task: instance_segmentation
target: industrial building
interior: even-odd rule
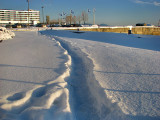
[[[15,24],[17,23],[22,24],[27,24],[29,23],[30,25],[34,25],[40,22],[40,13],[39,11],[31,10],[27,11],[23,10],[14,10],[0,9],[0,25]]]

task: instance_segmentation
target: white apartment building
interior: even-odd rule
[[[29,10],[29,17],[28,16],[28,11],[20,10],[12,10],[0,9],[0,25],[12,24],[19,23],[24,24],[28,24],[28,23],[29,22],[29,24],[32,24],[34,25],[40,22],[40,12],[38,11],[33,10]],[[29,19],[29,20],[28,22],[28,17]]]

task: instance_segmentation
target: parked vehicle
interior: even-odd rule
[[[9,24],[4,27],[8,28],[12,28],[12,25],[9,25]]]
[[[62,25],[62,27],[82,27],[81,24],[69,24],[67,25]]]
[[[35,26],[37,27],[46,27],[46,24],[40,23]]]
[[[54,24],[50,25],[50,27],[61,27],[61,25],[57,24]]]

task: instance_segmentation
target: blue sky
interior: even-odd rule
[[[44,13],[45,15],[49,15],[51,19],[56,19],[58,18],[58,14],[64,12],[69,14],[71,9],[74,11],[74,15],[79,16],[77,15],[81,15],[82,10],[87,12],[88,7],[90,9],[96,8],[96,23],[98,24],[102,24],[102,23],[110,25],[134,25],[137,23],[148,23],[152,24],[157,25],[160,18],[160,0],[30,0],[30,8],[36,10],[42,11],[41,7],[44,6]],[[0,9],[10,9],[23,10],[27,10],[27,0],[0,0],[1,1],[0,5]],[[93,22],[93,17],[92,13],[90,13],[88,22],[91,23]]]

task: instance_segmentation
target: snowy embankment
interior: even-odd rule
[[[68,120],[72,118],[69,101],[69,93],[66,80],[64,79],[70,75],[70,71],[71,59],[66,50],[62,48],[60,43],[51,38],[40,35],[36,32],[16,32],[16,37],[11,41],[7,41],[0,45],[0,52],[1,50],[0,69],[1,75],[0,82],[1,80],[0,89],[0,119],[3,120],[9,119],[12,120],[50,120],[52,119],[61,120],[65,119]]]
[[[75,84],[71,90],[76,92],[73,92],[73,98],[76,103],[72,105],[73,110],[77,119],[83,119],[88,115],[93,113],[94,117],[89,119],[112,119],[110,120],[119,119],[123,120],[126,119],[135,120],[139,119],[148,120],[156,120],[160,119],[160,101],[159,103],[160,95],[160,46],[160,36],[135,35],[131,35],[114,33],[108,33],[88,32],[76,34],[71,31],[44,31],[43,34],[49,35],[54,37],[59,41],[63,43],[70,44],[70,47],[64,48],[70,51],[69,53],[73,59],[75,66],[80,66],[75,70],[79,69],[79,73],[81,72],[84,74],[76,74],[75,75],[77,79],[72,80]],[[82,86],[80,85],[88,87],[87,92],[83,99],[80,96],[82,95],[80,91],[77,86]],[[78,60],[81,61],[76,63],[77,59],[74,58],[75,54],[79,56]],[[79,109],[86,111],[86,115],[79,111]],[[83,59],[90,59],[89,62],[85,62],[87,61]],[[94,112],[89,109],[87,108],[93,108]],[[85,99],[87,95],[90,99]],[[82,75],[84,75],[85,79],[82,78]],[[82,108],[76,106],[81,106],[84,105]],[[79,52],[79,48],[83,53]],[[78,65],[82,62],[82,66]],[[92,66],[92,61],[94,67],[89,67]],[[93,101],[88,103],[88,100]],[[72,74],[72,78],[75,73]],[[84,85],[84,80],[86,80]],[[91,105],[93,107],[88,107]],[[84,117],[81,118],[80,115]],[[72,52],[76,52],[73,54]],[[81,102],[84,100],[85,102]]]
[[[9,30],[5,29],[7,28],[1,27],[0,28],[0,40],[6,40],[11,39],[16,35],[14,33]]]

